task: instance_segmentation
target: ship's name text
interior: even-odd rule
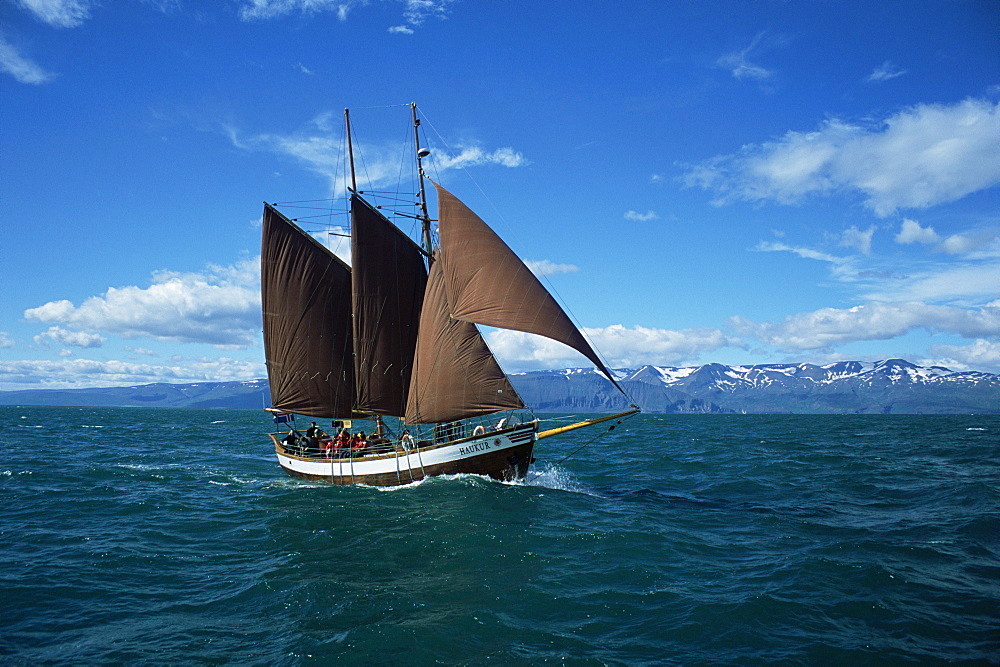
[[[464,447],[460,447],[460,455],[464,456],[464,455],[475,452],[488,450],[491,447],[489,442],[478,442]]]

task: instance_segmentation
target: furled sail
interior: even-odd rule
[[[563,310],[535,276],[493,230],[462,202],[435,182],[438,196],[440,244],[447,254],[445,272],[452,317],[469,322],[541,335],[563,343],[583,354],[617,386],[613,376]]]
[[[353,302],[353,329],[355,356],[356,410],[401,417],[405,411],[421,310],[427,278],[423,255],[418,246],[365,201],[354,194],[351,199]]]
[[[316,417],[337,417],[352,414],[354,376],[351,323],[351,269],[314,239],[269,205],[265,205],[263,224],[261,262],[262,303],[265,352],[273,408]]]
[[[525,407],[521,400],[492,355],[476,326],[471,323],[452,318],[444,277],[449,256],[438,253],[431,267],[420,324],[414,368],[405,419],[410,424],[444,422]]]

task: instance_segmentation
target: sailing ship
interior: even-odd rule
[[[412,240],[357,188],[350,110],[344,110],[349,165],[350,265],[272,205],[264,203],[261,272],[264,341],[275,431],[270,434],[280,466],[293,476],[338,484],[401,485],[438,475],[478,474],[507,482],[526,478],[537,439],[635,414],[639,408],[543,430],[497,363],[478,327],[485,326],[538,334],[563,343],[583,354],[617,387],[614,376],[538,279],[493,230],[461,201],[437,183],[437,239],[433,237],[423,162],[431,152],[422,146],[416,104],[410,104],[417,191],[413,218],[420,223],[420,241]],[[295,416],[329,421],[303,429],[295,424]]]

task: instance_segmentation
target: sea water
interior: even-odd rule
[[[524,484],[505,484],[473,476],[433,479],[392,490],[334,486],[291,479],[279,468],[265,433],[272,424],[262,411],[3,407],[0,412],[0,664],[231,663],[290,665],[339,662],[387,664],[732,664],[737,663],[878,664],[1000,661],[1000,416],[875,416],[639,415],[608,431],[606,424],[538,442],[534,471]]]

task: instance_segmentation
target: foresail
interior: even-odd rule
[[[423,256],[419,247],[361,198],[355,195],[351,199],[352,236],[353,324],[357,409],[385,415],[402,416],[405,411],[421,310],[427,278]]]
[[[535,276],[496,233],[462,202],[435,182],[438,196],[440,244],[447,256],[445,270],[452,317],[482,325],[537,334],[559,341],[583,354],[617,386],[613,376],[563,310]]]
[[[471,323],[452,318],[445,286],[443,265],[448,260],[438,255],[431,268],[420,323],[414,368],[405,419],[410,424],[444,422],[524,407],[523,403],[492,355],[476,326]]]
[[[350,315],[351,309],[351,270],[328,250],[270,206],[266,205],[264,213],[261,258],[262,303],[265,353],[273,408],[316,417],[337,417],[351,414],[354,387]]]

